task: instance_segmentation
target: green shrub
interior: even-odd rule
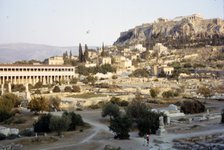
[[[46,114],[48,115],[43,115],[39,118],[37,122],[35,122],[33,126],[34,126],[34,131],[37,132],[50,132],[49,123],[50,125],[50,119],[52,115],[50,114]]]
[[[81,90],[79,86],[72,86],[72,92],[80,92]]]
[[[0,134],[0,140],[5,140],[6,139],[6,135],[5,135],[1,133]]]
[[[55,93],[61,92],[60,88],[58,87],[60,86],[55,86],[52,91]]]
[[[102,109],[102,117],[104,117],[109,116],[110,118],[114,117],[114,118],[119,116],[120,114],[120,110],[118,105],[116,104],[110,103],[108,103],[104,105]]]
[[[41,82],[37,82],[34,87],[38,89],[42,87],[43,85],[43,83]]]
[[[115,74],[114,76],[113,74],[112,79],[117,79],[118,78]]]
[[[60,136],[63,130],[64,131],[65,131],[69,129],[69,125],[71,124],[71,119],[67,116],[59,117],[61,116],[51,116],[50,119],[50,123],[49,125],[50,131],[57,132],[58,136]]]
[[[159,93],[158,89],[153,88],[151,89],[150,90],[150,94],[152,98],[158,97],[157,96]]]
[[[35,94],[41,94],[41,92],[38,88],[36,91],[35,89]]]
[[[149,77],[149,72],[145,69],[137,69],[129,76],[138,77]]]
[[[110,124],[109,129],[113,131],[115,134],[114,138],[117,139],[117,138],[120,139],[129,139],[129,135],[130,129],[132,122],[131,124],[131,119],[127,116],[120,116],[113,118],[110,120]]]
[[[48,101],[48,108],[49,106],[48,110],[51,111],[60,110],[60,106],[61,100],[59,97],[50,97],[50,99]]]
[[[145,103],[139,100],[135,99],[127,106],[126,112],[128,116],[135,120],[142,117],[143,114],[150,109]]]
[[[112,97],[110,100],[111,103],[114,104],[120,105],[121,99],[118,97]]]
[[[124,100],[123,99],[120,103],[121,108],[122,107],[124,107],[128,106],[129,102]]]
[[[110,100],[111,103],[116,104],[119,106],[123,107],[128,106],[129,102],[128,104],[128,101],[122,100],[118,97],[112,97]]]
[[[72,131],[76,129],[76,126],[83,126],[84,124],[84,123],[81,116],[80,115],[73,112],[67,113],[69,112],[64,112],[62,117],[66,116],[70,118],[71,120],[71,122],[68,129],[70,131]]]
[[[78,79],[76,78],[72,78],[70,81],[71,84],[76,84],[78,81]]]
[[[7,139],[11,139],[9,140],[15,139],[19,137],[17,134],[11,134],[7,136]]]
[[[186,114],[192,114],[205,112],[206,109],[204,104],[197,100],[191,100],[193,101],[189,100],[185,100],[187,101],[183,101],[180,105],[181,107],[181,111],[182,111]]]
[[[159,117],[163,115],[162,113],[158,113],[150,111],[147,111],[142,114],[141,118],[138,118],[137,120],[137,124],[139,131],[139,136],[142,136],[146,134],[150,131],[151,134],[155,134],[159,127]]]
[[[71,87],[70,86],[66,86],[64,89],[64,92],[72,92],[73,91]]]
[[[15,92],[19,91],[20,92],[24,92],[25,90],[25,86],[22,84],[12,84],[12,91]]]
[[[167,98],[174,97],[178,96],[180,94],[177,92],[175,92],[171,90],[167,91],[166,91],[162,93],[163,98]]]
[[[14,115],[10,112],[2,111],[0,111],[0,122],[6,121],[7,120],[13,116]]]
[[[91,105],[87,107],[90,109],[94,109],[92,110],[96,109],[99,109],[100,107],[100,105],[98,104],[91,104]]]
[[[27,137],[34,136],[35,135],[34,131],[33,131],[30,129],[23,129],[25,130],[21,130],[19,134],[19,135],[24,136],[29,136]]]

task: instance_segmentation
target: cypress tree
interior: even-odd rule
[[[83,62],[83,53],[81,43],[79,43],[79,61],[82,62]]]
[[[87,44],[85,44],[85,47],[84,58],[85,63],[87,59],[88,61],[88,49]]]
[[[102,49],[101,56],[104,57],[106,56],[104,48],[104,42],[102,45]]]

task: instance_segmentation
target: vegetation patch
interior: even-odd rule
[[[77,98],[81,98],[85,99],[97,97],[105,97],[107,96],[102,94],[88,93],[83,93],[85,94],[80,94],[68,96],[70,97]]]

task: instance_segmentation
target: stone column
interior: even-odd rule
[[[25,86],[25,97],[29,102],[31,100],[31,96],[29,90],[28,83],[26,83]]]
[[[46,85],[46,78],[47,77],[43,76],[43,85]]]
[[[165,134],[166,132],[165,128],[164,127],[164,123],[163,116],[160,116],[159,119],[159,128],[156,132],[157,135],[161,135],[160,136]]]
[[[3,76],[3,83],[2,84],[6,83],[5,82],[5,76]]]
[[[4,84],[1,84],[1,95],[5,94],[4,93]]]
[[[11,93],[12,92],[11,89],[11,83],[9,81],[8,86],[8,92]]]
[[[48,77],[50,78],[50,84],[53,84],[53,78],[52,80],[53,76]]]

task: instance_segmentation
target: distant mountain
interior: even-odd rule
[[[166,46],[172,48],[196,47],[208,45],[224,45],[224,20],[218,18],[210,19],[205,19],[198,14],[194,14],[189,16],[183,16],[177,17],[171,20],[160,18],[156,21],[152,23],[149,23],[138,26],[127,31],[121,33],[120,36],[114,44],[118,46],[127,46],[137,44],[142,44],[146,47],[150,48],[156,44],[154,43],[162,43]]]
[[[0,44],[0,63],[11,63],[20,60],[30,60],[32,59],[41,60],[41,61],[52,56],[60,55],[61,56],[66,51],[68,51],[68,54],[71,49],[73,55],[78,55],[78,46],[68,47],[60,47],[52,46],[37,44],[19,43],[15,43],[11,44]],[[94,47],[89,47],[92,48],[96,48]]]

